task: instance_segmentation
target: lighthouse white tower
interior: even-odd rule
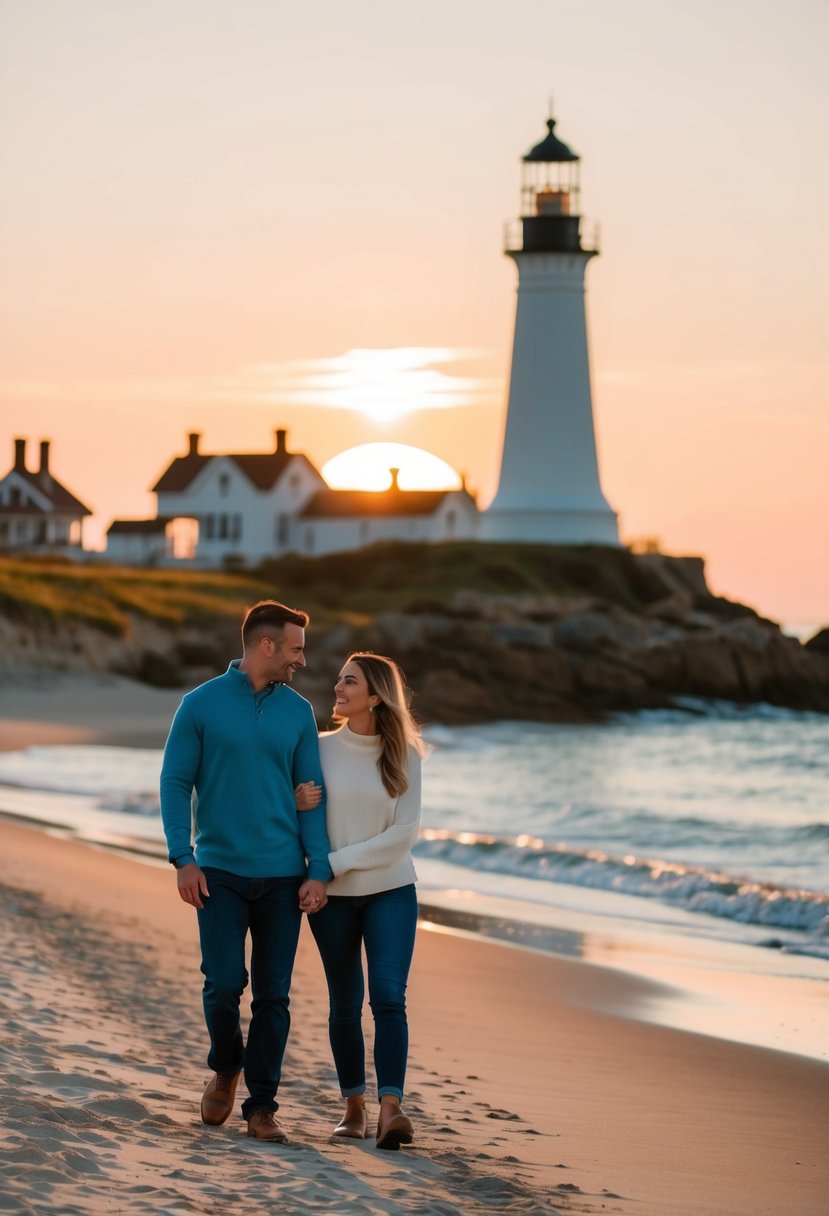
[[[548,136],[523,156],[521,221],[508,226],[505,251],[517,264],[519,281],[508,409],[498,492],[481,520],[481,534],[486,540],[619,545],[616,516],[601,491],[593,424],[584,300],[586,266],[598,252],[596,240],[587,233],[579,209],[579,157],[555,135],[555,120],[548,119]]]

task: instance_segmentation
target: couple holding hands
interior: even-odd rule
[[[290,1024],[289,989],[302,916],[306,913],[324,965],[329,995],[329,1036],[345,1110],[333,1136],[364,1139],[368,1134],[364,1046],[361,1019],[364,990],[362,954],[365,949],[370,1001],[375,1023],[374,1058],[380,1107],[376,1133],[378,1149],[395,1149],[413,1139],[412,1123],[401,1107],[408,1049],[405,991],[415,940],[417,905],[411,848],[419,833],[421,740],[410,713],[403,675],[391,659],[365,652],[350,655],[334,685],[336,730],[318,736],[311,705],[289,686],[295,669],[303,667],[307,614],[269,599],[249,608],[242,625],[243,656],[224,673],[186,694],[176,712],[165,749],[161,777],[161,809],[170,862],[175,866],[180,898],[197,909],[204,979],[203,1006],[210,1043],[207,1065],[214,1072],[202,1096],[201,1117],[206,1124],[222,1125],[231,1113],[241,1072],[249,1093],[241,1108],[250,1137],[285,1143],[276,1097]],[[250,934],[251,1018],[245,1043],[240,1024],[240,999],[249,979],[244,956]]]

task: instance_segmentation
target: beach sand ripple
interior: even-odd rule
[[[262,1212],[461,1216],[483,1212],[554,1213],[565,1210],[528,1177],[500,1176],[498,1159],[489,1154],[448,1151],[441,1142],[460,1134],[446,1119],[460,1093],[459,1078],[421,1079],[407,1107],[427,1129],[414,1148],[392,1155],[377,1155],[372,1141],[345,1145],[327,1138],[339,1112],[322,1025],[295,1024],[290,1058],[305,1061],[305,1071],[286,1080],[282,1104],[291,1110],[289,1146],[262,1145],[244,1136],[241,1120],[208,1130],[199,1120],[193,1073],[205,1050],[193,958],[180,962],[188,982],[178,983],[179,961],[165,956],[153,933],[126,914],[115,932],[76,909],[58,908],[32,892],[0,884],[0,950],[4,959],[0,1006],[6,1033],[0,1046],[4,1115],[0,1141],[0,1212],[89,1216],[96,1213],[226,1216],[228,1210]],[[482,1124],[485,1117],[517,1121],[519,1116],[500,1110],[463,1118]],[[427,1083],[437,1091],[428,1104],[418,1096]]]

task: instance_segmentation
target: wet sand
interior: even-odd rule
[[[656,1216],[821,1216],[829,1193],[829,1067],[797,1057],[649,1025],[637,1019],[637,1010],[652,994],[652,983],[610,969],[445,933],[420,930],[410,991],[411,1059],[407,1105],[417,1127],[414,1145],[397,1153],[378,1153],[372,1142],[341,1144],[328,1138],[340,1110],[327,1043],[325,985],[310,933],[304,927],[293,987],[293,1023],[280,1100],[291,1143],[276,1147],[248,1140],[238,1112],[220,1129],[199,1122],[198,1101],[207,1074],[194,914],[178,900],[169,868],[120,856],[28,827],[3,822],[0,827],[4,1112],[0,1211],[102,1213],[267,1211],[345,1213],[626,1212]]]

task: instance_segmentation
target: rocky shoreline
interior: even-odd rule
[[[461,589],[431,598],[427,582],[402,610],[384,611],[358,622],[312,623],[308,641],[308,669],[296,686],[312,700],[321,723],[328,718],[333,677],[348,650],[362,648],[392,654],[400,661],[416,694],[415,709],[424,721],[457,724],[508,718],[540,721],[579,722],[600,720],[613,712],[672,705],[678,697],[715,698],[746,704],[761,702],[829,714],[829,630],[824,629],[804,645],[749,608],[709,593],[701,559],[628,554],[610,561],[594,592],[510,591],[508,569],[500,592]],[[0,680],[30,685],[48,681],[55,672],[112,672],[160,687],[188,687],[219,672],[239,650],[237,621],[230,618],[166,626],[134,614],[125,637],[114,636],[87,623],[66,621],[57,629],[41,619],[25,620],[0,614]],[[309,602],[277,584],[273,594],[293,602]]]

